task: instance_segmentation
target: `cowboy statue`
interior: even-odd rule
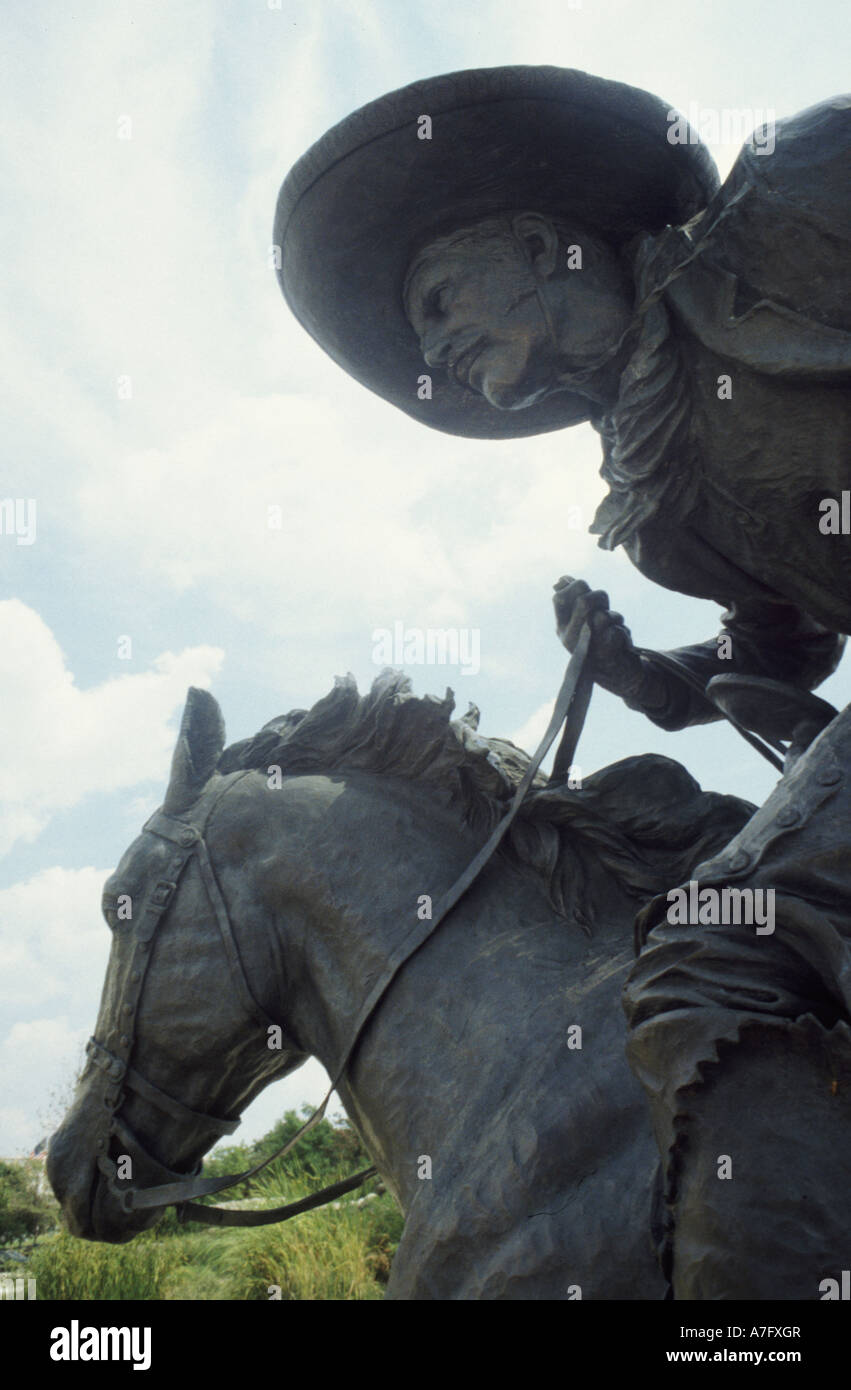
[[[622,545],[641,573],[668,588],[725,606],[721,636],[668,654],[639,650],[605,594],[566,577],[555,588],[557,632],[571,652],[585,631],[592,678],[667,731],[728,716],[785,753],[784,774],[766,803],[720,856],[695,868],[691,883],[646,905],[637,922],[639,954],[625,994],[629,1060],[649,1099],[664,1174],[658,1250],[674,1299],[823,1299],[851,1266],[851,1167],[847,1099],[851,1073],[851,717],[808,693],[836,669],[851,623],[851,490],[848,377],[851,372],[849,98],[828,101],[751,137],[722,188],[709,153],[682,119],[645,91],[552,66],[458,72],[417,83],[369,104],[333,128],[296,163],[280,190],[275,230],[283,295],[306,330],[351,376],[425,425],[458,436],[506,440],[589,421],[601,437],[607,493],[591,527],[605,551]],[[698,889],[772,891],[773,931],[671,907]]]

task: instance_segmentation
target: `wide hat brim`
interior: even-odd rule
[[[402,284],[413,253],[432,237],[500,211],[526,209],[575,219],[619,247],[637,234],[685,223],[705,207],[719,186],[717,171],[708,151],[681,121],[673,144],[671,108],[647,92],[578,71],[551,67],[518,66],[457,72],[417,82],[366,105],[329,130],[294,166],[281,186],[273,236],[281,254],[279,280],[286,300],[305,329],[349,375],[423,424],[453,434],[476,438],[513,438],[549,431],[589,417],[587,400],[563,391],[523,410],[503,411],[434,369],[431,400],[418,399],[418,379],[428,371],[402,305]],[[423,115],[431,117],[431,139],[417,138]]]

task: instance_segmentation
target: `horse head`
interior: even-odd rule
[[[109,1242],[125,1242],[161,1217],[165,1205],[134,1207],[135,1194],[147,1188],[178,1184],[200,1173],[200,1159],[217,1139],[238,1127],[240,1110],[268,1084],[303,1063],[305,1056],[265,1010],[263,963],[252,954],[250,934],[242,936],[225,903],[203,839],[221,802],[244,773],[222,775],[215,770],[224,745],[224,725],[217,701],[206,691],[189,690],[163,807],[150,818],[105,885],[102,908],[113,939],[96,1028],[71,1108],[50,1142],[46,1170],[74,1235]]]

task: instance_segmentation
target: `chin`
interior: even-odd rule
[[[485,381],[480,388],[476,388],[494,408],[506,411],[515,411],[529,408],[548,394],[547,388],[540,388],[530,391],[515,383],[493,383]]]

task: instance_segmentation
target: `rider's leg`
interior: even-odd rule
[[[638,931],[646,941],[624,994],[630,1029],[628,1059],[647,1091],[665,1172],[667,1233],[662,1256],[675,1298],[822,1298],[826,1284],[851,1266],[851,845],[851,717],[847,710],[826,730],[722,855],[693,871],[699,887],[738,888],[773,892],[774,931],[758,934],[753,925],[682,925],[668,920],[669,898],[660,895],[641,915]]]

